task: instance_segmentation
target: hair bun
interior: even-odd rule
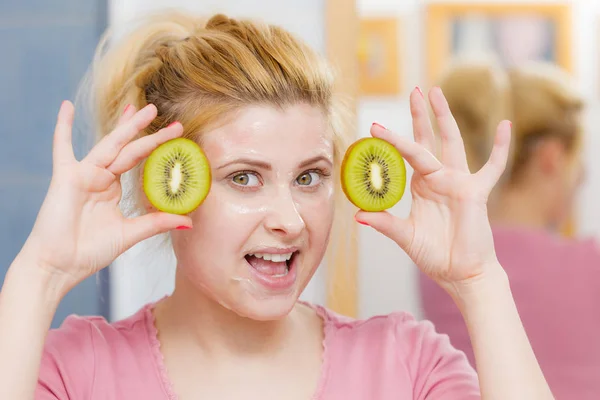
[[[235,26],[239,26],[238,21],[232,18],[230,18],[223,14],[216,14],[207,21],[206,25],[206,29],[215,30],[228,30],[224,28]]]

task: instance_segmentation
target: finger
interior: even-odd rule
[[[179,123],[174,123],[155,133],[136,140],[127,144],[119,154],[115,160],[107,169],[116,175],[123,174],[132,168],[149,155],[155,149],[160,145],[170,140],[181,136],[183,132],[183,126]]]
[[[433,153],[435,148],[435,142],[433,130],[427,110],[427,105],[421,90],[417,87],[410,95],[410,107],[412,119],[413,131],[414,138],[417,143],[421,144],[424,148]]]
[[[432,153],[419,144],[395,134],[378,124],[372,124],[371,131],[372,136],[385,140],[395,146],[404,158],[411,166],[414,170],[424,176],[435,172],[441,169],[442,165]]]
[[[72,128],[74,117],[74,105],[69,101],[67,100],[62,103],[58,113],[57,120],[55,128],[53,146],[53,158],[55,166],[62,163],[75,160],[72,142]]]
[[[499,180],[505,170],[507,163],[509,153],[511,136],[511,129],[512,125],[510,121],[502,121],[498,126],[493,148],[490,157],[484,166],[476,174],[480,180],[480,184],[490,192]]]
[[[413,227],[409,220],[399,218],[386,211],[378,212],[372,212],[358,211],[354,218],[360,223],[370,226],[391,239],[399,245],[402,249],[407,250],[412,240],[414,231]]]
[[[148,126],[157,116],[157,109],[152,103],[135,113],[128,121],[117,127],[100,141],[90,152],[85,160],[91,162],[100,167],[106,167],[112,163],[124,146],[128,144],[140,131]]]
[[[160,212],[154,212],[126,220],[124,232],[125,236],[125,245],[127,250],[140,242],[158,234],[164,233],[176,229],[190,229],[193,227],[191,217],[184,215],[179,215]]]
[[[429,94],[431,106],[439,126],[442,145],[442,160],[443,164],[453,168],[460,169],[464,171],[469,171],[463,142],[460,131],[442,91],[439,87],[434,87]]]
[[[123,113],[122,114],[117,122],[117,127],[120,126],[131,119],[132,116],[135,115],[136,111],[136,107],[130,104],[127,104],[124,109]]]

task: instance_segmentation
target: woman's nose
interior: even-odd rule
[[[270,203],[270,209],[266,219],[265,220],[265,227],[269,230],[280,235],[292,237],[293,238],[299,236],[305,228],[305,223],[290,192],[286,193],[278,193],[275,198],[274,197]]]

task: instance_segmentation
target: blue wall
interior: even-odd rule
[[[2,123],[0,141],[0,275],[3,282],[6,270],[28,236],[46,192],[51,174],[52,141],[57,112],[63,98],[73,100],[79,83],[91,61],[95,47],[106,25],[107,1],[93,0],[1,0],[0,6],[0,115]],[[57,327],[68,314],[75,313],[82,315],[95,314],[106,315],[108,310],[107,269],[101,275],[92,277],[82,283],[66,296],[60,306],[52,326]]]

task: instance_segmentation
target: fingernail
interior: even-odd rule
[[[179,121],[175,121],[171,123],[166,127],[168,128],[173,126],[177,124],[178,122]]]
[[[124,109],[123,114],[124,114],[130,109],[131,105],[132,104],[127,104]]]
[[[187,226],[179,226],[175,229],[180,230],[187,230],[192,228],[188,226]]]
[[[509,121],[509,127],[512,128],[512,123],[513,122]]]
[[[368,226],[369,226],[369,224],[358,219],[354,219],[357,220],[355,221],[363,225]]]
[[[373,122],[372,126],[373,125],[377,126],[385,130],[387,130],[387,128],[386,128],[382,125],[376,122]]]
[[[416,89],[421,96],[423,99],[424,97],[424,95],[420,87],[418,86],[416,86]]]

